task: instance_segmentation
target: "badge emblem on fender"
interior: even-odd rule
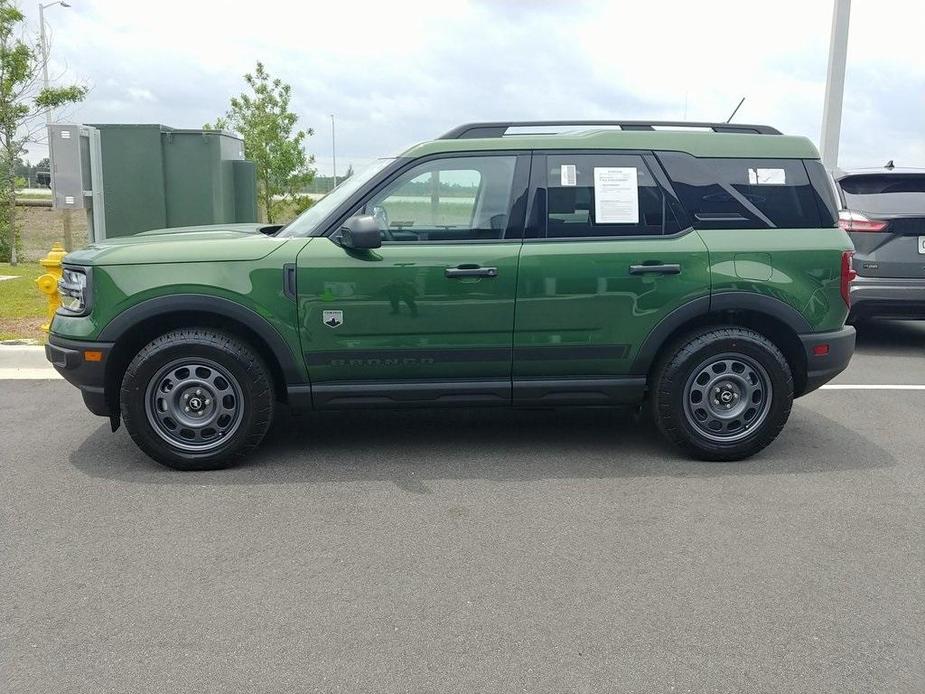
[[[325,325],[332,328],[336,328],[343,324],[343,310],[324,310],[322,316],[322,320]]]

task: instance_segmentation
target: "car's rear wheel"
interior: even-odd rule
[[[706,460],[726,461],[743,459],[760,451],[774,440],[788,419],[793,399],[793,378],[788,362],[779,349],[764,336],[749,329],[733,327],[705,329],[682,338],[666,351],[666,355],[655,369],[651,397],[652,410],[659,428],[667,439],[694,457]]]
[[[273,381],[264,362],[251,346],[231,335],[210,329],[187,328],[172,331],[153,340],[136,355],[125,372],[120,395],[122,417],[131,436],[143,451],[162,464],[181,470],[205,470],[223,468],[234,464],[260,443],[272,421],[274,406]]]

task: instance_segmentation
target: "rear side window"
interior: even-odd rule
[[[658,156],[670,178],[675,191],[691,217],[695,228],[701,229],[762,228],[816,228],[822,226],[819,209],[823,203],[811,183],[802,160],[785,159],[699,158],[685,153],[673,152],[659,152]]]
[[[844,193],[846,206],[849,209],[876,214],[912,214],[925,216],[925,174],[866,174],[845,177],[839,180],[839,185]]]
[[[671,234],[681,230],[662,189],[655,180],[640,155],[597,154],[547,155],[547,238],[610,237]]]

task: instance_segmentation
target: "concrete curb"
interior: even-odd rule
[[[61,379],[60,374],[50,365],[45,356],[44,346],[0,345],[0,380],[36,380]]]

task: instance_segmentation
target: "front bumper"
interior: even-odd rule
[[[797,395],[805,395],[831,380],[847,367],[854,352],[856,332],[852,326],[845,326],[840,330],[831,332],[808,334],[799,336],[805,350],[807,369],[805,386]],[[826,352],[818,355],[817,350]],[[823,350],[823,346],[827,346],[827,350]]]
[[[51,334],[45,348],[46,358],[66,380],[80,389],[85,404],[92,413],[101,416],[112,416],[112,409],[107,400],[105,385],[106,366],[113,347],[113,343],[105,343],[71,340]]]
[[[851,284],[850,294],[851,302],[850,320],[881,317],[920,319],[925,318],[925,278],[883,278],[858,276]]]

